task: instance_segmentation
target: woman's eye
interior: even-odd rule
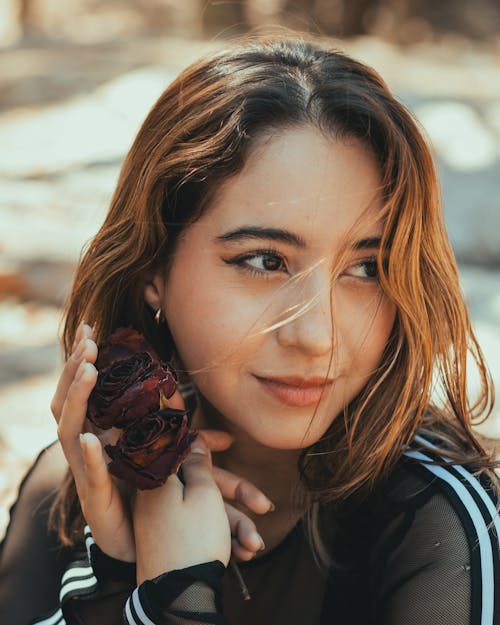
[[[359,278],[366,280],[378,280],[378,269],[377,260],[374,258],[361,261],[354,265],[349,268],[346,272],[346,274],[352,277]]]
[[[260,271],[277,271],[283,268],[283,260],[279,257],[275,255],[265,254],[260,254],[246,259],[246,264]]]
[[[266,274],[270,274],[287,270],[285,262],[282,256],[272,251],[264,251],[264,250],[238,256],[232,259],[226,260],[224,261],[228,264],[235,265],[240,268],[253,274],[260,274],[266,276]]]

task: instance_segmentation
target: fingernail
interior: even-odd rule
[[[194,447],[191,449],[191,453],[195,453],[203,455],[207,455],[207,452],[203,449],[199,447]]]
[[[88,432],[83,432],[85,433],[80,433],[79,436],[80,446],[83,452],[87,452],[89,448],[88,446],[90,442],[92,439],[92,434]]]
[[[272,512],[275,511],[276,507],[274,503],[272,502],[270,502],[270,506],[268,510],[268,512]]]
[[[252,541],[252,542],[256,542],[260,543],[260,548],[259,546],[258,551],[261,551],[265,549],[265,545],[263,540],[261,536],[256,532],[255,531],[251,533],[250,537]]]
[[[84,434],[85,433],[80,433],[79,438],[81,450],[86,451],[87,447],[86,448],[87,442],[87,440]]]

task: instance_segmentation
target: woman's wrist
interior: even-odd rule
[[[136,580],[137,586],[152,581],[157,583],[168,575],[176,573],[177,575],[181,571],[186,571],[197,570],[197,567],[202,567],[210,562],[202,562],[198,559],[190,561],[183,559],[182,564],[178,563],[169,562],[169,567],[163,562],[156,562],[152,559],[141,564],[138,562],[136,566]],[[219,562],[225,571],[226,568],[223,563],[218,560],[214,560],[211,562]]]

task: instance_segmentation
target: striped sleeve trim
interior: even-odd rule
[[[97,580],[89,563],[85,561],[78,561],[70,565],[64,574],[61,581],[61,588],[59,597],[61,605],[74,596],[80,596],[89,594],[95,591],[97,587]]]
[[[89,558],[71,562],[66,569],[61,579],[61,585],[59,595],[59,606],[51,613],[43,618],[32,621],[30,625],[67,625],[64,615],[64,607],[67,601],[74,597],[88,596],[96,592],[98,585],[98,581],[93,571]],[[85,540],[88,552],[93,541],[88,525],[85,529]]]
[[[464,467],[460,465],[452,465],[451,469],[461,476],[470,486],[472,488],[483,503],[487,510],[490,517],[486,516],[487,523],[493,523],[498,538],[500,539],[500,513],[492,499],[479,480],[469,471]],[[435,450],[439,450],[436,446],[420,435],[415,435],[415,440],[422,443]]]
[[[30,625],[66,625],[66,621],[64,617],[63,610],[64,606],[68,600],[74,597],[89,595],[95,592],[97,588],[97,580],[90,565],[86,560],[72,562],[67,568],[61,580],[61,586],[59,596],[59,601],[60,605],[49,615],[37,620],[32,621]]]
[[[479,625],[499,625],[495,618],[495,604],[499,595],[498,581],[499,561],[499,552],[500,520],[495,506],[490,496],[479,480],[466,469],[459,465],[442,466],[433,464],[434,458],[418,450],[410,449],[405,452],[406,456],[419,461],[422,467],[439,479],[457,512],[464,521],[464,525],[472,530],[467,531],[474,563],[472,574],[479,586],[478,599],[480,605],[474,605],[474,593],[472,606],[473,622]],[[415,440],[431,448],[436,447],[422,437],[418,435]],[[478,557],[475,558],[474,548],[478,550]],[[471,533],[475,533],[474,540],[471,540]]]
[[[95,542],[92,536],[92,535],[90,527],[91,526],[85,525],[84,530],[84,534],[85,544],[89,561],[91,561],[91,554],[90,549],[93,544],[95,544]]]
[[[32,621],[31,625],[67,625],[62,612],[61,608],[57,608],[57,610],[47,617],[41,620]]]
[[[126,625],[158,625],[158,623],[153,621],[148,615],[142,602],[140,596],[140,586],[133,591],[133,592],[126,602],[124,612],[125,621]]]

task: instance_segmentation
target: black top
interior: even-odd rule
[[[136,590],[133,567],[105,556],[94,544],[89,531],[77,548],[61,548],[56,536],[46,529],[49,506],[62,480],[67,465],[57,442],[43,451],[21,484],[18,500],[11,509],[11,518],[5,539],[0,546],[0,624],[5,625],[124,625],[192,625],[202,623],[241,625],[378,625],[500,625],[500,571],[499,550],[500,520],[490,485],[462,467],[428,465],[432,453],[410,449],[402,458],[393,474],[362,504],[341,515],[324,509],[322,519],[335,564],[328,576],[317,567],[300,522],[276,549],[238,567],[252,597],[245,601],[231,566],[226,569],[217,561],[162,576]]]

